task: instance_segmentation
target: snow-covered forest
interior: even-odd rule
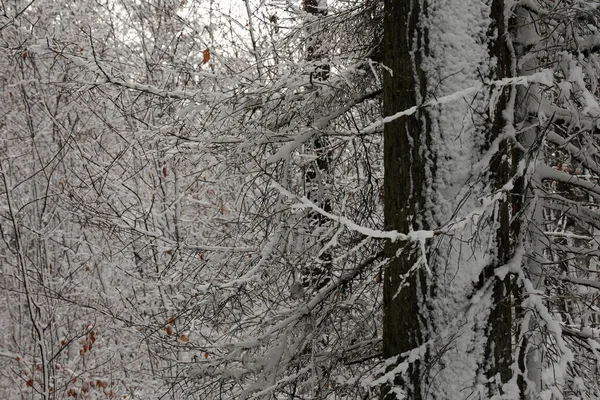
[[[600,63],[600,3],[596,0],[228,0],[0,0],[0,399],[382,399],[490,399],[501,400],[600,399]]]

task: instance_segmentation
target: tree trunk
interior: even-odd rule
[[[486,349],[486,359],[489,364],[486,373],[489,383],[489,389],[492,394],[497,394],[502,392],[501,384],[510,381],[512,374],[511,368],[512,360],[512,339],[511,332],[513,320],[512,315],[513,300],[512,295],[512,277],[508,274],[501,278],[495,277],[496,269],[507,263],[515,252],[511,240],[519,234],[517,226],[511,228],[511,199],[506,196],[499,202],[496,220],[497,227],[496,234],[496,260],[485,269],[483,280],[493,279],[493,306],[488,319],[488,341]],[[492,79],[502,79],[511,76],[511,56],[506,41],[508,36],[506,22],[503,17],[505,5],[504,0],[492,0],[491,16],[495,17],[492,22],[491,30],[495,30],[497,34],[492,33],[488,36],[496,38],[490,42],[489,49],[491,55],[496,57],[497,63]],[[518,162],[510,140],[506,139],[499,144],[499,148],[490,164],[490,178],[496,190],[500,191],[509,181],[514,172],[514,167]],[[502,134],[506,125],[513,121],[506,121],[502,114],[510,101],[510,88],[505,88],[499,97],[494,115],[497,117],[492,121],[488,143],[492,143],[494,139]]]
[[[461,98],[443,106],[422,107],[414,114],[391,120],[384,127],[384,207],[385,229],[407,233],[412,230],[424,230],[453,225],[453,221],[466,221],[468,228],[460,228],[428,242],[429,254],[421,255],[421,248],[413,243],[387,243],[386,255],[390,260],[384,279],[383,354],[385,358],[400,356],[390,370],[405,362],[408,367],[382,388],[382,399],[396,399],[399,392],[409,399],[436,398],[466,398],[484,390],[490,395],[502,393],[502,384],[511,380],[512,348],[511,334],[512,320],[511,277],[496,278],[496,269],[504,265],[513,255],[510,199],[506,196],[486,209],[481,209],[480,199],[489,198],[502,191],[512,173],[512,147],[508,139],[493,145],[510,121],[504,120],[510,94],[508,88],[500,93],[490,115],[485,115],[490,99],[482,92],[473,97]],[[496,80],[510,76],[511,61],[506,42],[503,0],[495,0],[490,3],[474,0],[456,7],[440,1],[386,0],[384,22],[384,64],[390,71],[383,74],[384,112],[386,117],[489,80]],[[476,29],[471,26],[478,12],[486,12],[490,17]],[[422,255],[428,258],[432,273],[428,276],[420,261]],[[472,39],[474,33],[480,34],[482,27],[486,33],[484,39]],[[470,301],[475,295],[486,299],[480,304]],[[487,377],[487,388],[481,389],[480,378]],[[470,65],[452,65],[453,59]],[[486,222],[475,222],[474,215]],[[420,348],[409,356],[407,352]]]
[[[428,228],[420,214],[424,202],[425,166],[421,153],[427,130],[424,117],[418,114],[399,118],[385,125],[384,132],[384,217],[386,229],[407,233],[413,228],[418,229]],[[384,274],[383,356],[387,358],[401,354],[420,346],[425,340],[425,330],[419,318],[422,314],[420,302],[425,290],[423,273],[421,269],[411,270],[419,255],[419,249],[408,243],[391,242],[386,245],[385,254],[390,260]],[[416,28],[420,12],[419,1],[404,1],[386,0],[385,5],[384,32],[384,65],[391,69],[392,73],[384,73],[383,87],[385,117],[415,106],[423,94],[415,92],[418,86],[425,88],[424,82],[415,82],[416,77],[425,79],[418,69],[419,55],[416,56],[417,70],[413,66],[411,52],[422,46],[422,33]],[[421,375],[419,369],[419,360],[410,365],[406,377],[398,376],[393,385],[403,385],[409,399],[421,399]],[[383,388],[383,399],[396,398],[389,385]]]
[[[328,182],[332,175],[330,170],[331,158],[328,138],[317,133],[309,145],[317,157],[315,161],[307,167],[305,175],[306,194],[309,199],[327,212],[331,212],[331,201],[324,196]],[[323,82],[328,79],[330,67],[328,63],[320,60],[325,56],[322,35],[315,26],[311,26],[308,30],[306,61],[314,62],[315,70],[311,74],[311,81]],[[331,253],[326,250],[309,270],[304,271],[303,282],[304,287],[319,290],[329,283],[331,279],[332,259]],[[304,11],[320,19],[327,14],[327,5],[325,0],[303,0]],[[312,211],[310,215],[313,229],[323,228],[327,223],[329,219],[316,212]]]

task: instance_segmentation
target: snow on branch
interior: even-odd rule
[[[596,174],[600,176],[600,168],[597,162],[589,151],[583,151],[579,148],[572,144],[570,140],[565,139],[555,132],[551,131],[546,135],[546,139],[560,147],[564,148],[571,156],[578,160],[590,170]]]
[[[600,282],[595,280],[572,277],[564,276],[562,280],[575,284],[597,289],[600,290]]]
[[[553,71],[550,69],[545,69],[532,75],[507,78],[486,83],[482,82],[470,87],[442,97],[428,101],[423,104],[415,106],[387,117],[381,119],[369,125],[360,131],[359,134],[367,134],[375,132],[381,126],[404,116],[408,116],[414,114],[420,109],[433,106],[446,104],[451,102],[473,96],[485,87],[491,87],[502,88],[509,85],[527,85],[533,83],[538,83],[550,86],[553,84]]]
[[[536,168],[535,174],[541,179],[548,179],[569,184],[587,190],[590,195],[599,200],[600,200],[600,188],[597,184],[567,173],[552,168],[545,164],[539,164]]]
[[[485,83],[481,83],[457,92],[427,102],[410,108],[379,120],[369,125],[363,129],[357,132],[351,132],[352,135],[365,135],[374,133],[382,126],[401,117],[411,115],[415,113],[422,108],[445,104],[468,97],[473,96],[485,87],[491,87],[502,88],[509,85],[527,85],[533,83],[539,83],[551,86],[553,83],[553,73],[551,69],[546,69],[531,75],[503,79]],[[273,163],[289,157],[292,152],[314,136],[319,130],[324,128],[332,120],[342,115],[357,104],[379,93],[378,91],[351,101],[343,107],[318,120],[312,127],[299,134],[292,142],[284,146],[280,149],[267,160],[267,164]]]
[[[274,163],[283,159],[288,158],[292,151],[293,151],[309,140],[319,131],[327,127],[330,122],[331,121],[343,115],[357,105],[367,100],[375,97],[382,93],[380,89],[363,96],[353,99],[344,105],[325,116],[318,119],[314,124],[314,125],[298,135],[296,137],[292,142],[284,146],[267,159],[267,164]]]
[[[583,222],[591,225],[600,230],[600,213],[593,210],[583,204],[577,202],[566,198],[558,194],[554,193],[553,194],[545,195],[544,200],[543,207],[550,210],[554,210],[566,215],[576,218]]]
[[[217,347],[249,349],[263,345],[274,335],[290,326],[293,327],[304,316],[308,315],[320,304],[325,300],[341,286],[346,283],[351,281],[361,274],[365,269],[376,261],[380,254],[371,257],[350,271],[340,277],[336,277],[331,280],[329,284],[321,289],[308,301],[291,310],[285,310],[277,317],[273,318],[274,321],[282,318],[280,322],[276,323],[262,334],[249,340],[232,343],[225,343]]]
[[[164,90],[152,85],[142,84],[134,82],[128,82],[124,80],[118,79],[106,72],[105,68],[102,67],[97,59],[92,60],[66,54],[59,53],[64,57],[78,66],[83,67],[104,78],[104,82],[93,83],[95,84],[102,83],[108,83],[128,89],[139,91],[157,96],[181,100],[188,100],[194,98],[197,93],[181,90]],[[217,77],[213,74],[204,74],[211,77]]]
[[[322,209],[305,197],[300,197],[288,191],[276,182],[272,182],[272,186],[276,189],[283,195],[293,200],[297,200],[301,203],[293,206],[297,208],[309,208],[313,210],[327,218],[340,223],[349,229],[370,237],[384,239],[389,239],[394,242],[397,241],[422,241],[426,239],[434,237],[437,233],[436,231],[428,230],[413,231],[406,234],[401,233],[397,231],[385,231],[377,230],[362,226],[345,217],[332,214]]]
[[[600,32],[590,36],[579,42],[578,44],[579,49],[586,57],[593,53],[597,52],[600,48]]]

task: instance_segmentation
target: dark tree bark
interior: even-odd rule
[[[331,176],[329,172],[331,161],[329,150],[329,142],[326,137],[317,134],[311,144],[313,150],[318,158],[306,169],[305,178],[307,197],[316,204],[327,212],[331,212],[331,203],[329,199],[320,197],[321,192],[325,194],[325,190],[320,190]],[[306,60],[315,62],[315,72],[311,72],[311,80],[322,81],[328,79],[330,68],[329,64],[321,61],[323,54],[321,37],[318,29],[309,29],[307,40],[307,49]],[[304,287],[318,290],[324,287],[331,279],[332,259],[330,252],[325,252],[308,271],[304,271],[303,283]],[[327,13],[327,9],[320,0],[303,0],[304,11],[317,17],[324,17]],[[328,222],[327,218],[320,214],[313,211],[311,217],[314,228],[322,226]]]
[[[502,279],[495,277],[495,270],[509,261],[514,252],[512,239],[518,234],[518,230],[511,229],[511,200],[508,196],[499,202],[497,215],[496,248],[496,261],[484,270],[481,282],[493,279],[493,299],[494,307],[491,311],[488,321],[488,342],[486,348],[486,359],[489,364],[486,373],[490,383],[489,392],[496,394],[501,392],[501,384],[510,381],[512,374],[510,367],[512,363],[512,312],[513,302],[512,298],[511,275],[507,275]],[[507,41],[507,28],[503,16],[505,5],[503,0],[492,0],[491,11],[492,23],[488,37],[492,38],[489,47],[490,55],[498,61],[492,79],[500,79],[511,76],[511,58]],[[507,139],[501,142],[498,151],[491,162],[489,178],[496,190],[501,190],[508,181],[514,172],[513,167],[517,162],[511,142]],[[502,134],[507,122],[502,115],[507,106],[510,94],[510,88],[505,88],[498,100],[488,139],[489,144]],[[499,387],[493,377],[499,377]]]
[[[427,222],[432,220],[425,212],[426,196],[434,196],[435,188],[426,193],[427,177],[435,176],[437,159],[430,150],[431,142],[427,109],[422,109],[415,114],[396,119],[386,124],[384,130],[384,164],[385,168],[384,201],[385,229],[407,233],[411,230],[431,229]],[[422,268],[415,265],[421,255],[419,250],[413,243],[387,243],[385,254],[391,260],[385,271],[384,286],[383,352],[385,358],[401,355],[422,345],[429,339],[431,322],[428,313],[428,299],[436,294],[436,280],[428,278]],[[428,2],[409,0],[385,0],[383,63],[392,73],[384,73],[383,87],[385,116],[390,116],[427,100],[427,82],[420,62],[428,53],[428,32],[419,21],[428,13]],[[490,379],[489,393],[500,393],[502,384],[511,379],[512,349],[511,335],[512,319],[511,276],[499,280],[494,272],[512,257],[515,231],[511,229],[510,200],[509,196],[498,205],[495,235],[495,261],[485,268],[474,287],[474,291],[491,284],[493,293],[493,308],[490,313],[485,333],[488,339],[485,349],[485,359],[480,367],[481,373]],[[492,24],[489,28],[488,51],[497,61],[496,68],[485,78],[493,80],[510,76],[511,60],[506,41],[506,28],[504,20],[504,0],[493,0],[491,6]],[[411,363],[406,374],[397,377],[393,384],[402,388],[408,399],[424,399],[428,383],[427,364],[434,361],[426,356]],[[501,190],[513,174],[512,147],[509,141],[503,141],[491,162],[486,177],[492,190]],[[489,150],[493,141],[502,133],[506,123],[503,114],[509,100],[509,88],[498,99],[493,119],[479,128],[487,130],[487,143],[481,151]],[[382,388],[382,399],[396,399],[390,384]],[[424,152],[430,154],[427,161],[423,157]],[[402,355],[397,362],[404,361]]]
[[[315,70],[311,74],[311,80],[324,81],[329,78],[330,67],[329,63],[320,61],[325,56],[324,51],[326,47],[323,42],[322,31],[319,29],[311,29],[307,39],[307,52],[306,61],[314,61]],[[327,14],[326,2],[322,0],[304,0],[303,3],[304,11],[309,13],[318,17],[326,16]]]
[[[421,156],[421,147],[426,145],[426,118],[418,114],[397,119],[384,126],[384,217],[386,229],[407,233],[411,229],[427,229],[421,214],[424,201],[423,188],[425,180],[425,164]],[[422,269],[411,270],[420,252],[409,243],[395,242],[386,244],[385,254],[390,260],[384,274],[383,354],[385,358],[396,356],[420,346],[425,340],[425,330],[420,320],[423,315],[421,301],[426,295]],[[411,0],[386,0],[384,23],[384,63],[393,73],[384,73],[383,87],[385,117],[415,106],[418,96],[416,87],[425,88],[424,78],[418,69],[422,49],[425,45],[423,38],[425,33],[420,31],[417,26],[420,12],[420,2]],[[398,376],[394,384],[404,386],[409,399],[421,399],[422,375],[419,370],[419,360],[409,366],[407,379]],[[383,387],[383,399],[394,399],[395,395],[390,391],[390,387]],[[416,72],[410,55],[415,50]]]

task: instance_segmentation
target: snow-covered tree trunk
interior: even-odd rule
[[[510,201],[506,187],[510,177],[512,151],[507,125],[510,121],[508,90],[503,84],[486,86],[509,75],[511,61],[505,39],[504,2],[467,1],[385,1],[384,63],[389,69],[384,81],[385,116],[390,120],[385,127],[385,229],[407,233],[413,230],[436,230],[432,240],[388,244],[387,252],[390,262],[385,271],[383,344],[385,358],[401,355],[392,368],[394,377],[384,388],[384,398],[466,398],[472,395],[485,397],[500,392],[502,384],[512,377],[510,370],[512,347],[510,331],[512,310],[508,275],[496,276],[496,270],[511,258]],[[401,116],[411,106],[419,106],[414,114]]]

